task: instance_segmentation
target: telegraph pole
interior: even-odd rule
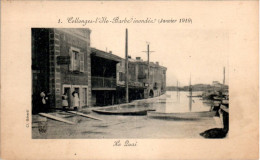
[[[126,94],[126,103],[130,102],[129,101],[129,99],[128,95],[129,97],[128,88],[128,29],[126,29],[126,34],[125,49],[125,80]]]
[[[223,69],[223,85],[225,85],[225,66]]]
[[[148,57],[147,60],[148,65],[147,63],[148,69],[148,74],[147,78],[148,82],[148,97],[149,97],[150,83],[150,54],[155,51],[150,51],[149,47],[149,43],[147,43],[147,51],[142,51],[145,52],[146,52]]]
[[[147,46],[148,62],[148,88],[150,85],[150,56],[149,43]]]
[[[190,75],[190,86],[189,90],[190,94],[189,101],[189,109],[191,112],[192,108],[192,92],[191,79],[191,72]]]

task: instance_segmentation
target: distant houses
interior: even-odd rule
[[[128,76],[129,84],[129,100],[132,100],[145,98],[158,96],[164,94],[166,91],[166,72],[167,68],[159,65],[159,63],[154,63],[150,62],[150,77],[148,82],[148,66],[147,62],[142,60],[140,57],[136,57],[136,59],[131,59],[129,56],[129,66],[128,64],[129,72]],[[121,61],[117,66],[117,73],[118,77],[117,82],[120,91],[122,92],[120,93],[124,93],[125,87],[125,59],[121,59]],[[124,99],[124,97],[120,97],[119,99]]]
[[[196,84],[192,85],[192,91],[215,91],[226,90],[228,89],[228,85],[224,85],[220,83],[217,81],[213,81],[211,85],[209,84]],[[178,87],[174,86],[168,86],[167,89],[167,91],[177,91],[177,89],[180,91],[189,91],[190,86],[185,86],[176,88]]]
[[[52,107],[61,108],[61,98],[63,94],[68,96],[69,105],[72,105],[72,93],[76,91],[79,95],[80,101],[80,107],[101,106],[117,104],[125,102],[125,59],[116,55],[111,52],[107,52],[94,48],[90,47],[90,29],[84,28],[79,29],[47,28],[34,28],[32,31],[32,103],[33,109],[38,107],[40,93],[43,91],[50,94],[49,99],[49,105]],[[166,72],[167,68],[155,63],[150,62],[150,81],[147,76],[148,64],[139,57],[135,59],[129,58],[129,66],[128,64],[129,73],[128,77],[129,81],[129,100],[132,100],[158,96],[166,92]]]

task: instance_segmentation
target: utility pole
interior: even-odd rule
[[[145,52],[146,52],[148,57],[147,60],[148,65],[147,63],[148,69],[148,74],[147,78],[148,84],[148,97],[149,97],[150,83],[150,54],[155,51],[150,51],[149,44],[148,42],[147,44],[147,51],[142,51]]]
[[[192,96],[192,91],[191,78],[191,72],[190,75],[190,80],[189,84],[190,88],[189,86],[190,93],[190,96]]]
[[[190,86],[189,90],[190,94],[189,101],[189,109],[191,112],[192,108],[192,92],[191,79],[191,72],[190,75]]]
[[[148,62],[148,88],[150,85],[150,56],[149,43],[147,46]]]
[[[177,93],[177,99],[179,97],[179,93],[178,84],[178,79],[177,81],[176,91]]]
[[[128,29],[126,29],[126,34],[125,49],[125,80],[126,94],[126,103],[130,102],[129,101],[128,85]]]
[[[225,68],[224,66],[223,71],[224,76],[223,79],[223,85],[225,85]]]

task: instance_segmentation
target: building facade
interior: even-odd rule
[[[80,29],[46,28],[33,28],[31,34],[32,32],[32,105],[33,111],[37,112],[37,108],[41,100],[40,95],[41,92],[49,93],[49,106],[52,108],[62,108],[62,95],[67,95],[69,106],[73,107],[73,98],[72,93],[77,92],[79,96],[79,107],[98,106],[102,106],[125,103],[125,95],[126,91],[125,82],[125,59],[112,54],[112,52],[107,52],[90,47],[90,30],[85,28]],[[166,68],[156,63],[150,63],[150,76],[148,79],[148,63],[139,58],[133,59],[129,58],[128,73],[129,101],[151,97],[158,96],[164,93],[166,89]]]
[[[148,79],[148,64],[147,62],[142,60],[140,57],[136,57],[136,59],[133,59],[129,58],[128,61],[128,72],[129,100],[142,99],[144,98],[160,96],[166,92],[166,74],[167,68],[160,66],[158,62],[156,63],[150,62],[150,75]],[[117,64],[117,73],[118,77],[117,80],[118,90],[120,91],[120,90],[124,91],[125,85],[125,59],[121,59],[121,62]],[[125,98],[124,94],[121,94],[122,98]]]
[[[136,64],[138,65],[138,81],[143,83],[146,87],[145,91],[144,92],[144,96],[145,98],[152,97],[156,97],[161,95],[165,93],[166,91],[166,74],[167,68],[162,66],[160,66],[158,62],[155,63],[151,62],[149,63],[150,71],[148,75],[148,64],[146,61],[142,61],[138,56]]]
[[[49,103],[50,107],[61,107],[61,96],[65,93],[68,97],[69,106],[73,105],[72,104],[72,92],[75,91],[79,93],[80,103],[80,107],[82,107],[90,105],[91,95],[91,65],[90,54],[91,50],[90,45],[90,29],[54,29],[48,28],[44,29],[34,28],[32,31],[32,95],[32,99],[33,109],[37,110],[37,101],[39,101],[38,97],[42,91],[49,93]]]
[[[129,101],[140,99],[144,98],[144,92],[145,88],[146,88],[144,84],[138,80],[138,70],[139,72],[138,66],[135,60],[129,57],[128,60],[128,85]],[[118,75],[117,82],[117,87],[118,95],[119,99],[125,102],[125,72],[125,59],[121,58],[121,62],[117,64],[117,77]]]
[[[118,103],[117,100],[118,100],[116,92],[117,86],[117,80],[116,82],[117,76],[116,68],[117,64],[121,61],[121,58],[111,53],[100,50],[93,48],[91,50],[91,73],[92,89],[91,87],[92,98],[91,102],[92,106],[99,106],[112,105]]]

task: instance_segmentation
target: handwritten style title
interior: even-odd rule
[[[85,19],[78,17],[68,17],[65,22],[71,24],[82,24],[80,25],[85,26],[88,24],[129,24],[133,23],[134,24],[156,24],[154,23],[163,24],[172,24],[179,23],[188,24],[192,24],[192,19],[190,18],[154,18],[148,17],[141,19],[133,17],[127,18],[129,17],[120,17],[118,16],[116,17],[111,18],[107,17],[98,17],[91,19]],[[62,23],[64,22],[60,19],[59,18],[58,23]]]

